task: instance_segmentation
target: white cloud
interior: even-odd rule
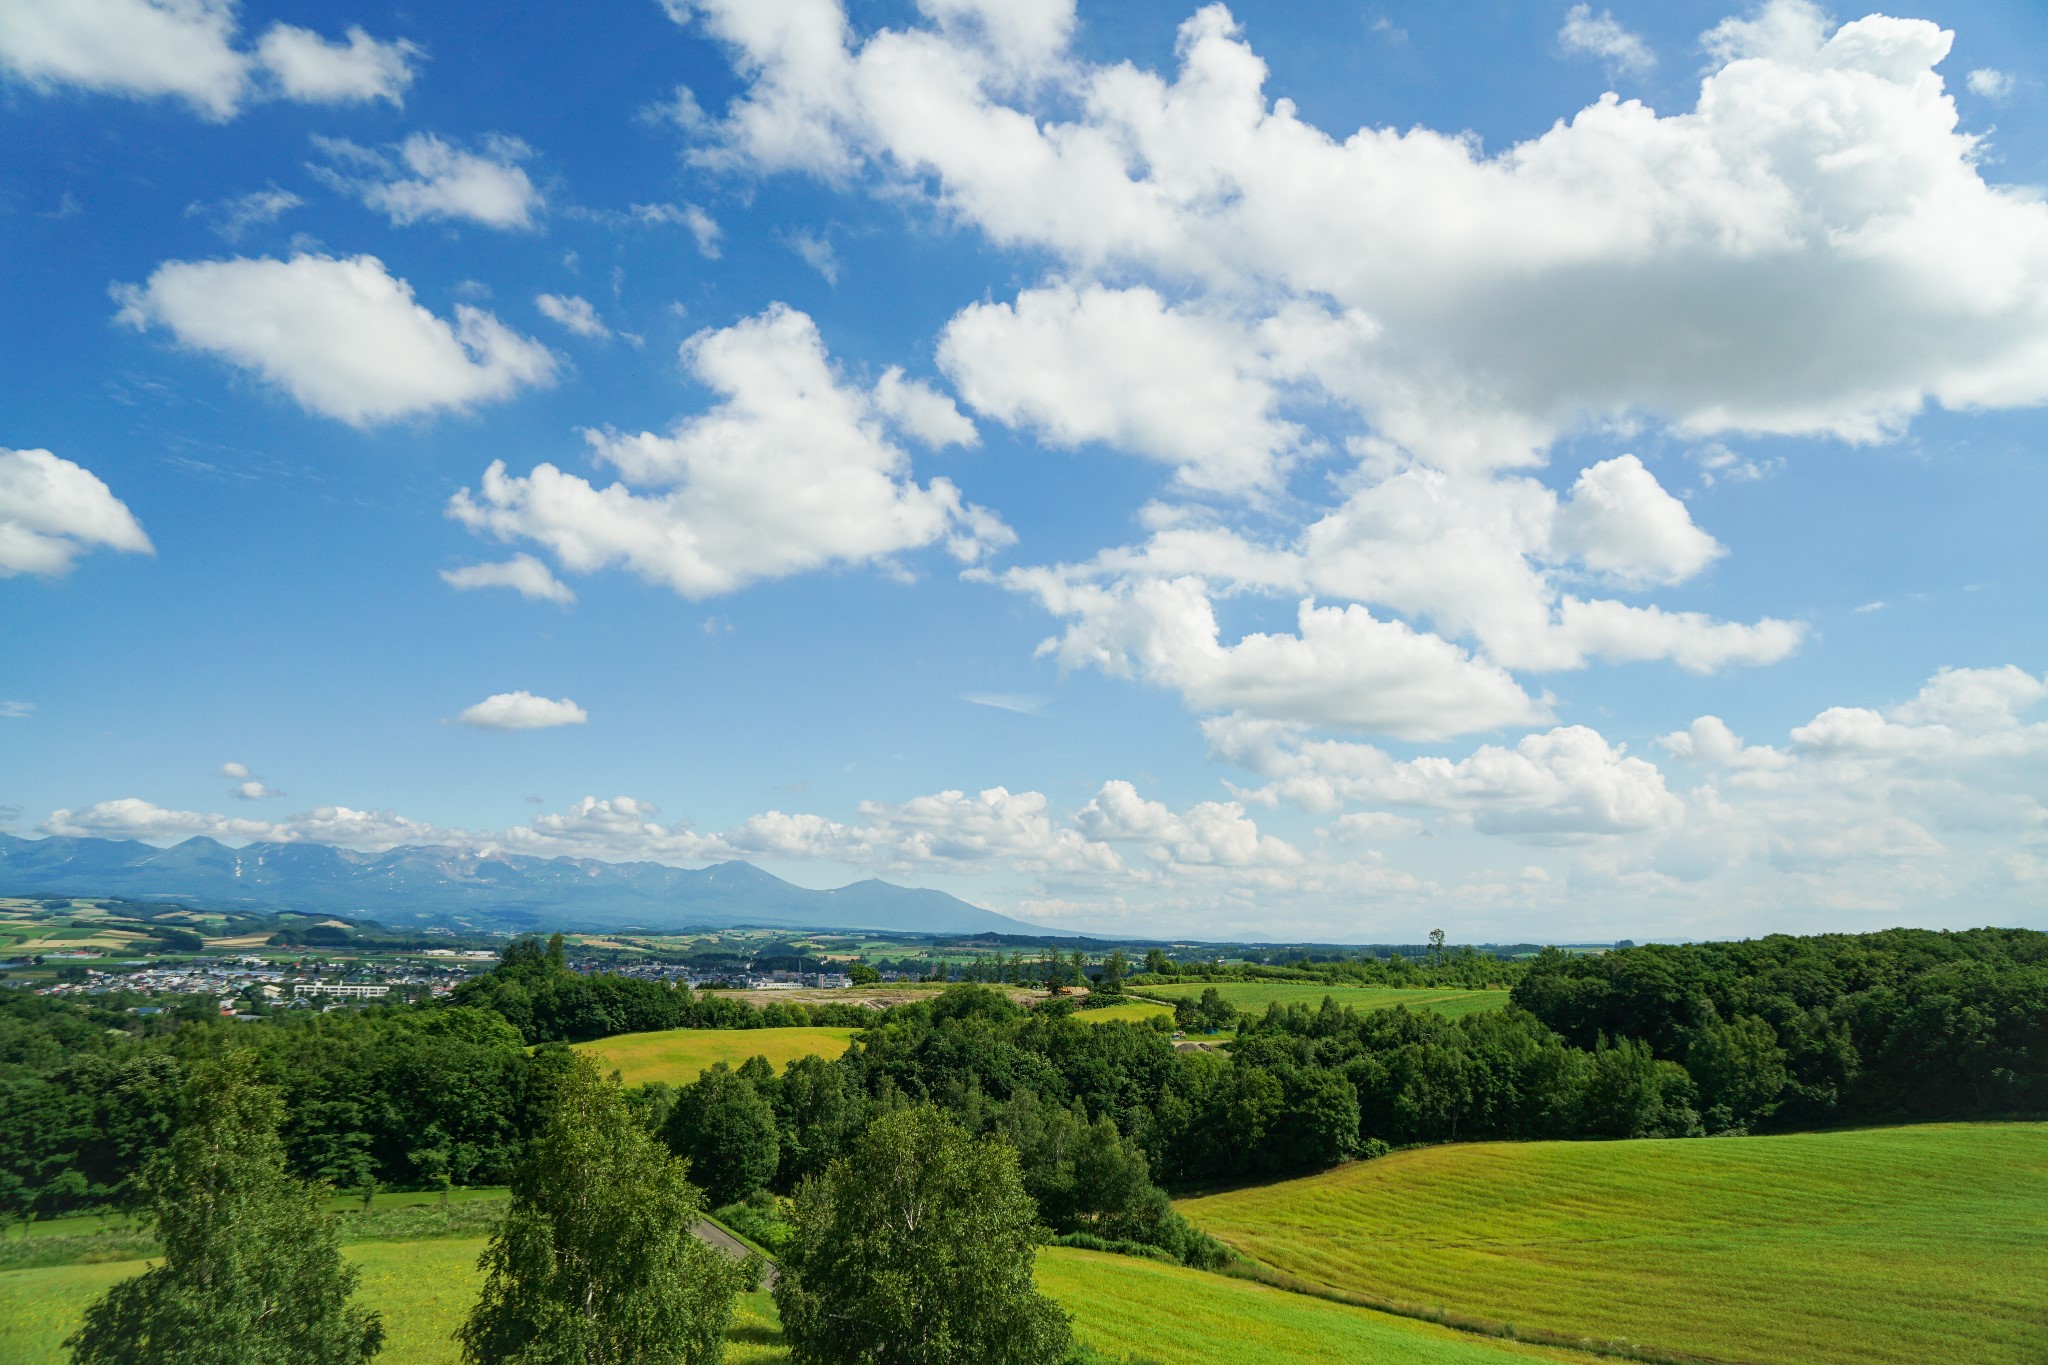
[[[1071,447],[1098,440],[1174,465],[1179,480],[1191,488],[1236,493],[1271,491],[1306,438],[1301,428],[1274,415],[1279,398],[1273,385],[1254,373],[1263,364],[1247,339],[1228,324],[1169,306],[1151,289],[1061,285],[1024,291],[1013,304],[987,303],[967,307],[948,324],[938,350],[940,364],[972,407],[1009,426],[1031,428],[1051,444]]]
[[[836,286],[841,267],[834,247],[828,238],[806,227],[789,233],[786,239],[790,248],[829,283]]]
[[[348,29],[346,43],[331,42],[311,31],[280,22],[268,30],[258,45],[257,56],[287,98],[306,102],[339,103],[384,100],[398,106],[414,77],[413,65],[422,54],[420,49],[408,41],[378,42],[358,26]]]
[[[2011,74],[1992,68],[1978,68],[1968,72],[1966,80],[1967,86],[1972,93],[1994,102],[2001,102],[2011,95],[2015,87],[2015,80]]]
[[[219,775],[236,780],[244,780],[252,778],[254,774],[246,765],[238,761],[229,761],[222,764],[219,770]]]
[[[566,296],[542,293],[534,300],[541,313],[579,336],[596,338],[611,336],[610,331],[589,301],[579,296]]]
[[[396,161],[383,153],[342,140],[315,137],[316,144],[338,162],[354,168],[353,174],[324,166],[315,170],[332,187],[353,195],[400,226],[428,220],[466,220],[501,229],[530,229],[546,201],[520,163],[533,157],[532,149],[516,138],[494,133],[481,138],[479,151],[468,150],[428,133],[415,133],[395,148]]]
[[[259,780],[251,780],[238,784],[233,793],[237,799],[248,800],[268,799],[284,795],[285,794],[269,787]]]
[[[76,464],[41,449],[15,450],[0,448],[0,578],[25,573],[56,577],[67,573],[78,556],[99,545],[124,552],[152,554],[155,550],[136,518],[96,475]]]
[[[1142,845],[1155,863],[1242,868],[1261,865],[1294,866],[1304,862],[1302,853],[1284,840],[1260,833],[1255,823],[1246,817],[1242,806],[1234,802],[1203,802],[1179,814],[1161,803],[1143,798],[1130,782],[1112,780],[1077,814],[1076,823],[1089,839],[1104,843],[1128,842]]]
[[[1595,17],[1589,5],[1581,3],[1571,7],[1558,34],[1559,44],[1567,53],[1597,57],[1607,64],[1610,70],[1634,73],[1646,72],[1656,66],[1656,57],[1642,38],[1621,25],[1606,9]]]
[[[1322,607],[1304,599],[1297,611],[1298,634],[1251,633],[1226,646],[1208,591],[1196,578],[1128,580],[1104,586],[1039,568],[1005,574],[1006,585],[1035,597],[1053,614],[1072,619],[1064,633],[1040,646],[1068,667],[1093,666],[1115,676],[1132,676],[1177,690],[1191,707],[1202,710],[1243,710],[1270,718],[1426,739],[1540,720],[1547,714],[1502,668],[1477,660],[1437,636],[1416,632],[1403,622],[1378,619],[1360,605]]]
[[[1686,582],[1726,551],[1693,523],[1683,503],[1670,495],[1634,455],[1626,455],[1593,465],[1581,473],[1558,512],[1555,530],[1556,547],[1625,587],[1637,588]]]
[[[548,463],[516,477],[494,462],[475,491],[462,489],[450,503],[450,515],[480,533],[543,543],[569,571],[590,572],[616,563],[694,600],[730,592],[752,582],[829,566],[870,563],[937,543],[968,564],[1015,538],[992,513],[964,501],[950,480],[912,481],[908,454],[885,437],[876,395],[840,382],[809,316],[779,305],[730,328],[699,333],[683,346],[683,360],[699,380],[723,396],[711,411],[679,421],[669,435],[586,432],[595,457],[617,469],[622,480],[601,489]]]
[[[214,230],[230,242],[238,242],[250,228],[274,222],[285,213],[306,203],[300,196],[272,185],[265,189],[212,204],[194,203],[187,208],[187,215],[205,215],[213,220]]]
[[[951,399],[937,392],[921,381],[905,379],[901,367],[889,367],[874,388],[875,408],[899,429],[929,447],[939,449],[955,444],[971,447],[979,444],[979,435],[972,423],[961,413]]]
[[[586,711],[569,699],[551,699],[520,690],[507,693],[495,694],[463,710],[456,719],[463,724],[478,728],[502,730],[526,730],[585,724],[589,718]]]
[[[1049,251],[1080,275],[1134,272],[1278,319],[1291,306],[1301,328],[1317,313],[1350,339],[1327,342],[1318,370],[1332,392],[1421,459],[1491,466],[1532,462],[1558,431],[1617,414],[1644,413],[1694,435],[1747,430],[1881,438],[1930,402],[1956,408],[2034,404],[2048,396],[2048,206],[2024,189],[1990,185],[1936,73],[1951,36],[1928,22],[1875,16],[1833,30],[1811,4],[1780,0],[1709,35],[1716,61],[1692,110],[1662,116],[1638,102],[1605,98],[1534,139],[1488,155],[1463,134],[1364,129],[1339,141],[1264,95],[1265,68],[1220,5],[1204,8],[1182,27],[1176,79],[1059,53],[1050,84],[1018,87],[981,47],[930,29],[885,30],[859,40],[830,0],[703,0],[698,21],[731,46],[747,87],[714,131],[726,158],[841,177],[867,165],[896,180],[891,193],[932,185],[941,206],[1002,244]]]
[[[1435,756],[1402,761],[1371,745],[1306,738],[1294,728],[1234,715],[1210,719],[1203,727],[1217,755],[1266,779],[1269,785],[1247,795],[1262,802],[1285,800],[1315,811],[1331,811],[1350,804],[1428,809],[1449,813],[1483,833],[1538,840],[1633,833],[1676,825],[1684,811],[1654,763],[1628,756],[1591,728],[1570,725],[1523,737],[1512,749],[1487,744],[1460,761]]]
[[[18,700],[0,700],[0,719],[26,719],[33,715],[36,708],[34,703]]]
[[[441,579],[450,586],[464,591],[490,587],[510,588],[529,600],[548,600],[564,606],[576,600],[573,591],[558,580],[543,562],[528,554],[521,553],[504,562],[474,564],[440,572]]]
[[[117,286],[121,320],[140,329],[161,324],[185,346],[218,355],[284,389],[305,409],[361,427],[444,408],[462,409],[552,381],[556,363],[544,346],[509,329],[490,312],[457,304],[453,326],[417,302],[409,283],[391,276],[376,257],[337,258],[303,254],[284,261],[268,258],[164,263],[142,287]]]
[[[274,25],[251,52],[235,46],[239,31],[234,0],[10,0],[0,8],[0,66],[39,88],[69,86],[137,98],[179,97],[209,119],[230,119],[250,101],[272,95],[305,102],[338,103],[383,99],[400,103],[420,50],[404,40],[381,42],[352,26],[344,43],[332,43],[310,31],[283,24]]]

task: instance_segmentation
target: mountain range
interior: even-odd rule
[[[0,834],[0,895],[72,895],[179,901],[199,907],[260,912],[295,910],[375,920],[388,925],[435,925],[507,930],[541,928],[670,931],[741,926],[1042,935],[1047,931],[931,889],[908,888],[872,879],[829,890],[805,889],[739,860],[691,870],[650,862],[617,863],[569,857],[548,858],[430,846],[401,846],[378,854],[305,843],[255,843],[236,849],[202,835],[164,849],[138,841],[64,837],[26,839]]]

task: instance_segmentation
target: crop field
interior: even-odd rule
[[[1039,1255],[1038,1285],[1074,1316],[1076,1338],[1106,1354],[1167,1365],[1344,1365],[1512,1365],[1530,1360],[1589,1361],[1592,1357],[1456,1333],[1448,1329],[1157,1262],[1064,1248],[1048,1248]]]
[[[602,1068],[618,1070],[625,1085],[636,1085],[659,1081],[679,1086],[695,1082],[703,1071],[722,1061],[736,1067],[755,1055],[765,1056],[778,1073],[791,1059],[813,1055],[835,1058],[846,1051],[856,1030],[842,1028],[786,1027],[749,1029],[681,1029],[621,1035],[575,1045],[576,1050],[593,1057]]]
[[[1171,985],[1146,985],[1133,988],[1142,994],[1164,998],[1198,998],[1212,985],[1223,999],[1242,1011],[1263,1011],[1269,1004],[1319,1006],[1326,996],[1361,1012],[1403,1006],[1411,1010],[1429,1010],[1452,1017],[1505,1007],[1509,996],[1508,990],[1470,989],[1438,989],[1329,985],[1288,982],[1233,982],[1211,983],[1185,982]]]
[[[1378,1300],[1679,1353],[1780,1365],[1914,1365],[1947,1360],[1982,1365],[2040,1365],[2048,1353],[2048,1124],[1981,1123],[1689,1141],[1485,1143],[1412,1150],[1308,1178],[1184,1201],[1177,1206],[1193,1222],[1243,1252],[1295,1277]]]

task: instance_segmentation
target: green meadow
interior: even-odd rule
[[[1171,1012],[1169,1007],[1146,1001],[1131,1002],[1078,1011],[1072,1016],[1078,1021],[1092,1024],[1114,1022],[1141,1023],[1154,1016],[1170,1016]]]
[[[1452,989],[1330,985],[1307,983],[1254,981],[1209,983],[1193,982],[1133,987],[1140,994],[1167,999],[1184,998],[1196,999],[1213,986],[1221,997],[1241,1011],[1263,1012],[1269,1004],[1319,1006],[1326,996],[1361,1012],[1404,1006],[1411,1010],[1429,1010],[1452,1017],[1502,1008],[1508,1003],[1509,991],[1502,989]]]
[[[1705,1357],[1786,1365],[2038,1365],[2048,1358],[2048,1124],[1983,1123],[1723,1139],[1466,1144],[1411,1150],[1302,1179],[1187,1200],[1177,1206],[1195,1224],[1257,1260],[1298,1279],[1379,1302]]]
[[[616,1069],[627,1086],[659,1081],[675,1085],[694,1083],[703,1071],[722,1061],[736,1067],[755,1055],[764,1056],[778,1072],[791,1060],[814,1055],[835,1059],[849,1048],[855,1029],[821,1027],[784,1027],[749,1029],[680,1029],[620,1035],[574,1045],[576,1050],[592,1056],[603,1069]]]
[[[1075,1316],[1076,1337],[1113,1358],[1170,1365],[1344,1365],[1368,1359],[1378,1365],[1511,1365],[1529,1359],[1583,1361],[1585,1357],[1481,1338],[1231,1279],[1147,1261],[1051,1247],[1039,1257],[1040,1286]],[[372,1242],[347,1246],[344,1253],[362,1270],[358,1301],[382,1313],[388,1336],[377,1365],[452,1365],[457,1356],[450,1335],[468,1310],[482,1282],[474,1266],[485,1242],[467,1238],[432,1241]],[[0,1365],[62,1365],[62,1339],[74,1329],[86,1305],[111,1284],[139,1271],[145,1262],[128,1261],[0,1273]],[[725,1358],[729,1365],[767,1365],[788,1360],[772,1300],[763,1292],[739,1300]]]

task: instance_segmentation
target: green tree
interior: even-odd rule
[[[948,1116],[927,1105],[878,1118],[849,1153],[798,1194],[796,1237],[786,1253],[775,1294],[794,1365],[1047,1365],[1064,1357],[1071,1340],[1066,1316],[1032,1284],[1034,1253],[1043,1235],[1021,1182],[1016,1151],[997,1139],[974,1140]]]
[[[721,1063],[702,1073],[698,1082],[680,1090],[664,1131],[671,1149],[689,1160],[692,1180],[705,1190],[714,1208],[736,1202],[766,1186],[775,1175],[780,1153],[780,1135],[775,1112],[748,1076]]]
[[[879,971],[865,961],[855,961],[848,966],[848,974],[851,984],[858,986],[871,986],[877,984],[881,979]]]
[[[636,1119],[617,1084],[602,1077],[591,1060],[579,1056],[552,1081],[544,1125],[514,1171],[511,1203],[502,1226],[478,1263],[487,1276],[480,1300],[457,1334],[464,1365],[697,1365],[721,1360],[740,1268],[692,1235],[702,1207],[700,1195],[687,1179],[687,1164],[664,1150]]]
[[[1785,1058],[1771,1023],[1753,1015],[1743,1015],[1725,1023],[1716,1013],[1691,1035],[1684,1064],[1699,1090],[1702,1105],[1724,1111],[1730,1124],[1768,1116],[1788,1081]]]
[[[1122,995],[1124,980],[1130,970],[1127,955],[1120,949],[1116,949],[1106,956],[1103,962],[1101,976],[1096,988],[1097,993],[1107,996]]]
[[[238,1051],[195,1070],[187,1088],[185,1119],[165,1149],[151,1160],[142,1179],[164,1257],[158,1265],[113,1287],[87,1310],[83,1324],[65,1343],[76,1365],[140,1365],[144,1362],[177,1362],[181,1365],[268,1365],[278,1362],[336,1365],[367,1360],[381,1350],[383,1331],[377,1315],[348,1305],[358,1274],[340,1255],[334,1225],[318,1209],[318,1189],[289,1175],[278,1131],[283,1109],[275,1090],[257,1083],[252,1054]]]

